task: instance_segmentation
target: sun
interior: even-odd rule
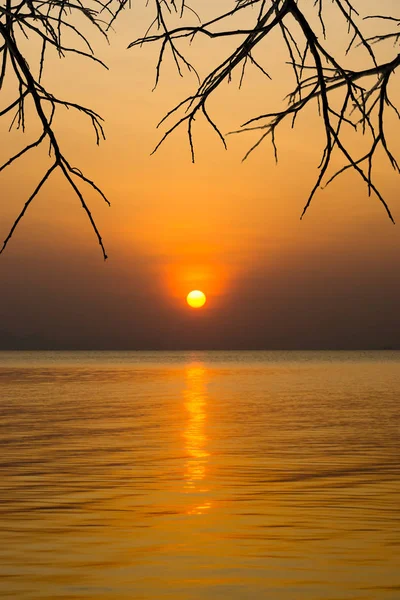
[[[193,308],[199,308],[203,307],[206,301],[206,297],[205,295],[202,291],[198,290],[193,290],[188,294],[186,299],[189,306]]]

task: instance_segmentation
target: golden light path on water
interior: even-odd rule
[[[204,481],[206,473],[209,454],[206,449],[207,439],[205,430],[206,426],[207,393],[206,388],[206,369],[200,365],[188,366],[185,374],[186,378],[187,386],[184,392],[184,405],[188,415],[187,425],[183,435],[185,442],[185,447],[188,457],[185,466],[185,491],[190,493],[205,494],[209,491],[204,485]],[[208,510],[211,506],[210,501],[205,501],[187,510],[189,514],[201,514]]]

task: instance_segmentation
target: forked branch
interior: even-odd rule
[[[278,157],[276,142],[277,128],[288,119],[292,126],[308,106],[313,106],[320,118],[325,135],[325,145],[322,150],[318,176],[306,202],[301,217],[305,214],[317,190],[325,186],[349,169],[353,169],[367,185],[368,193],[374,193],[382,204],[390,219],[394,222],[392,214],[380,191],[373,182],[373,162],[380,148],[385,153],[391,166],[398,172],[399,166],[388,144],[385,127],[387,110],[391,110],[400,118],[400,113],[389,97],[389,85],[400,62],[399,49],[391,50],[392,57],[383,63],[377,60],[374,50],[376,44],[382,44],[389,40],[398,45],[400,41],[399,31],[382,31],[369,38],[364,31],[365,18],[374,20],[378,28],[382,22],[399,27],[400,17],[367,15],[363,18],[358,12],[355,0],[315,0],[313,7],[317,19],[310,18],[310,3],[304,0],[237,0],[229,11],[205,22],[184,25],[168,29],[164,20],[157,30],[131,43],[130,47],[151,43],[160,43],[160,51],[156,70],[158,82],[167,42],[180,57],[184,57],[182,45],[200,35],[212,39],[230,37],[237,40],[233,51],[204,78],[195,92],[169,111],[158,125],[163,125],[175,117],[162,136],[154,151],[179,127],[186,124],[192,160],[194,162],[194,148],[192,125],[198,114],[203,114],[226,146],[225,138],[207,110],[208,100],[224,82],[232,80],[235,70],[239,70],[239,88],[242,84],[246,68],[252,64],[270,79],[269,69],[253,59],[255,48],[261,54],[264,41],[275,31],[279,32],[294,74],[294,87],[288,92],[286,108],[277,112],[268,111],[247,120],[236,133],[260,130],[260,136],[244,155],[244,160],[268,137],[272,140],[276,161]],[[329,34],[325,19],[327,5],[336,10],[349,34],[349,41],[345,57],[334,54],[329,50]],[[349,126],[369,139],[370,148],[363,156],[357,156],[348,144],[345,129]],[[355,46],[364,48],[365,66],[362,70],[351,67],[350,54]],[[341,154],[345,164],[334,174],[328,174],[334,152]],[[243,16],[243,22],[253,24],[242,29],[229,27],[234,15]],[[166,2],[154,0],[158,13],[166,10]]]
[[[25,107],[27,100],[31,100],[42,131],[39,137],[7,160],[0,167],[0,172],[22,157],[32,152],[44,144],[48,146],[52,164],[41,177],[39,182],[15,220],[0,250],[1,255],[9,242],[18,224],[41,189],[56,169],[60,170],[79,200],[88,218],[105,260],[107,256],[101,236],[88,205],[77,184],[79,180],[90,186],[109,204],[108,200],[99,187],[76,167],[72,167],[63,153],[53,124],[54,116],[59,106],[83,113],[89,120],[94,130],[97,145],[105,137],[102,118],[94,111],[77,103],[64,100],[53,95],[41,82],[45,61],[46,53],[49,47],[55,48],[61,58],[72,53],[92,60],[102,65],[106,66],[94,53],[91,43],[84,33],[80,30],[82,18],[88,21],[92,28],[107,37],[107,28],[125,4],[125,0],[94,0],[85,4],[80,0],[21,0],[16,5],[10,0],[6,0],[5,4],[0,6],[0,90],[6,77],[14,78],[17,84],[17,97],[7,106],[0,111],[0,117],[12,116],[11,125],[25,131],[26,125]],[[35,38],[41,42],[41,50],[38,59],[38,78],[22,53],[20,41],[21,34],[26,38]],[[64,44],[64,32],[75,35],[76,43],[73,47]],[[78,44],[82,44],[87,49],[82,49]]]

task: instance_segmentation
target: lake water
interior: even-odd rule
[[[22,353],[0,353],[0,598],[8,599],[156,600],[161,599],[194,600],[378,600],[400,599],[400,352],[232,352],[140,353],[136,352]]]

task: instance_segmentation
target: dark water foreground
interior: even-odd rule
[[[400,353],[237,353],[0,353],[0,597],[22,599],[152,600],[168,598],[180,600],[230,599],[313,600],[399,600],[400,589]]]

